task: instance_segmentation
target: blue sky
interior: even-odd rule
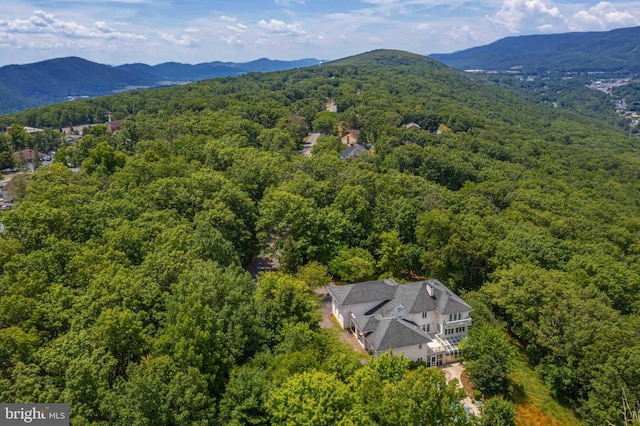
[[[101,63],[116,64],[139,62],[154,64],[169,61],[192,63],[208,62],[216,60],[242,62],[264,57],[287,60],[304,58],[335,59],[379,48],[395,48],[422,54],[444,53],[490,43],[505,36],[576,31],[599,31],[640,25],[640,0],[285,0],[3,0],[0,5],[0,65],[29,63],[57,57],[78,56]]]

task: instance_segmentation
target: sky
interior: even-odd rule
[[[272,59],[289,60],[305,58],[336,59],[380,48],[399,49],[419,54],[446,53],[486,44],[508,36],[577,31],[600,31],[640,25],[640,0],[283,0],[2,0],[0,7],[0,65],[30,63],[58,57],[77,56],[96,62],[114,65],[139,62],[152,65],[169,61],[195,64],[214,61],[244,62],[265,57]]]

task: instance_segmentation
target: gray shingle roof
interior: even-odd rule
[[[340,305],[351,305],[363,303],[390,301],[382,306],[377,311],[384,317],[389,317],[412,313],[426,312],[435,310],[444,315],[464,311],[469,311],[473,309],[459,297],[437,280],[430,280],[398,285],[393,279],[387,279],[332,287],[327,289]],[[433,297],[430,296],[427,290],[427,283],[433,287]]]
[[[368,150],[364,147],[358,144],[356,144],[352,146],[347,146],[343,151],[341,155],[341,159],[351,158],[355,158],[359,156],[364,153],[368,154]]]
[[[384,316],[395,316],[399,314],[394,310],[401,304],[404,308],[403,313],[416,313],[432,311],[437,311],[442,314],[447,314],[465,311],[471,311],[472,308],[445,286],[437,280],[423,281],[400,285],[397,289],[393,299],[382,308],[379,312]],[[433,297],[428,294],[427,285],[431,285],[433,289]]]
[[[357,329],[366,334],[374,332],[378,326],[380,321],[373,315],[369,315],[367,316],[363,316],[354,318],[353,321],[357,328]]]
[[[391,279],[386,279],[352,284],[348,285],[329,287],[328,290],[340,305],[351,305],[371,302],[388,300],[392,299],[396,291],[398,284]]]
[[[415,345],[429,343],[432,339],[418,327],[398,318],[388,318],[386,319],[380,319],[374,332],[366,336],[374,351],[385,351],[389,349],[398,348]]]

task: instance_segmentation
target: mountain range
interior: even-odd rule
[[[130,90],[180,84],[218,77],[235,76],[251,72],[267,72],[312,66],[324,62],[313,58],[290,61],[278,61],[264,58],[245,63],[223,62],[218,61],[193,65],[174,62],[163,63],[154,66],[138,63],[113,66],[96,63],[77,57],[68,57],[48,60],[31,64],[0,67],[0,115],[82,97],[95,97]],[[629,74],[640,74],[640,26],[603,32],[590,32],[508,37],[487,45],[448,54],[431,54],[431,58],[458,69],[506,70],[516,68],[526,72],[613,72]]]
[[[531,72],[557,71],[562,72],[611,72],[640,73],[640,27],[631,27],[602,32],[578,32],[559,34],[508,37],[487,45],[468,49],[448,54],[431,54],[430,57],[457,69],[506,70],[516,68]]]
[[[53,59],[26,65],[9,65],[0,68],[0,113],[9,113],[77,98],[101,96],[123,91],[141,88],[149,88],[186,83],[211,78],[240,75],[251,72],[268,72],[310,66],[323,62],[317,59],[310,58],[291,61],[281,61],[264,58],[245,63],[221,62],[200,63],[195,65],[172,62],[152,66],[138,63],[115,66],[100,64],[76,57]]]

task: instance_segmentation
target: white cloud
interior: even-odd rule
[[[611,3],[603,1],[592,7],[587,10],[581,10],[574,14],[572,18],[570,27],[572,31],[601,30],[609,29],[613,27],[628,26],[634,26],[640,24],[640,10],[636,11],[637,15],[635,16],[628,10],[620,11]]]
[[[458,26],[454,28],[449,32],[450,36],[453,40],[460,41],[464,43],[468,43],[469,41],[473,41],[478,40],[478,35],[476,31],[467,25],[461,25],[463,26]]]
[[[231,17],[223,15],[221,17],[220,15],[220,20],[226,22],[235,22],[236,20],[236,18],[235,17]]]
[[[240,23],[236,24],[238,25],[226,25],[226,28],[232,31],[241,34],[239,33],[244,33],[248,28],[247,26]]]
[[[498,11],[490,20],[494,23],[504,27],[511,33],[528,32],[533,32],[542,28],[546,30],[563,31],[566,27],[566,22],[565,18],[558,8],[554,6],[548,6],[544,0],[503,0],[502,6]]]
[[[170,44],[175,46],[186,47],[190,47],[196,44],[196,40],[191,37],[187,35],[184,35],[178,38],[171,34],[164,32],[160,32],[159,34],[162,39]]]
[[[56,21],[53,15],[47,14],[44,12],[39,10],[35,10],[33,16],[29,20],[32,24],[38,27],[45,27],[51,25],[55,25]]]
[[[231,35],[227,36],[223,35],[220,35],[219,38],[220,40],[229,45],[236,46],[246,44],[236,35]]]
[[[286,7],[290,7],[296,4],[300,5],[304,5],[306,1],[302,0],[275,0],[275,4],[281,6]]]
[[[268,33],[275,34],[286,34],[301,35],[305,35],[306,33],[298,23],[292,24],[288,24],[282,21],[274,19],[272,19],[268,22],[262,19],[258,23],[258,27],[264,31]]]
[[[27,47],[25,43],[18,39],[8,34],[4,34],[0,33],[0,47],[9,48],[25,48]]]
[[[384,5],[399,4],[403,2],[400,0],[360,0],[364,3],[372,4],[377,5]]]
[[[108,26],[105,22],[101,21],[97,21],[94,25],[97,31],[101,32],[102,33],[113,33],[114,31],[113,29]]]
[[[41,10],[35,10],[29,19],[0,20],[0,32],[12,34],[49,34],[62,37],[79,38],[96,39],[141,40],[146,40],[146,36],[138,34],[121,32],[115,30],[102,21],[97,21],[90,27],[79,24],[75,22],[59,20],[52,14],[47,13]]]

